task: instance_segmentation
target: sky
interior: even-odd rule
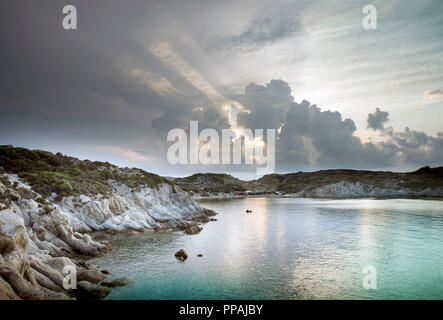
[[[255,178],[255,169],[247,166],[213,165],[170,165],[167,160],[167,151],[171,144],[166,138],[169,131],[175,128],[189,129],[189,121],[199,121],[199,129],[212,128],[218,131],[231,126],[228,110],[236,108],[239,127],[277,130],[276,151],[276,172],[289,172],[339,168],[406,171],[426,165],[443,166],[443,2],[439,0],[365,1],[338,0],[300,1],[229,0],[99,1],[70,1],[77,9],[77,30],[65,30],[62,26],[64,2],[56,1],[39,1],[7,0],[0,3],[0,29],[1,39],[0,62],[0,143],[58,152],[85,159],[107,161],[122,166],[137,167],[166,176],[184,176],[197,172],[226,172],[245,179]],[[363,7],[369,4],[377,8],[377,30],[363,29]]]

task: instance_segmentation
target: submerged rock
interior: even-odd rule
[[[88,270],[92,270],[93,268],[93,266],[87,262],[85,261],[77,261],[77,264],[82,267]]]
[[[108,287],[118,287],[127,285],[129,283],[129,279],[125,277],[121,277],[123,278],[118,278],[110,280],[106,280],[101,283],[101,285]]]
[[[181,261],[185,261],[188,257],[188,255],[184,249],[181,249],[174,254],[177,259]]]
[[[76,292],[80,298],[89,299],[100,299],[106,297],[111,291],[111,289],[107,287],[91,283],[87,281],[79,281],[77,284],[77,288]]]

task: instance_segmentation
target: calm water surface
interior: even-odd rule
[[[259,198],[233,200],[205,201],[203,205],[218,212],[217,221],[205,224],[202,233],[195,235],[186,235],[179,232],[117,236],[112,237],[113,253],[90,261],[110,270],[116,276],[127,276],[132,282],[128,286],[114,289],[107,299],[443,299],[443,202],[418,200],[326,200]],[[375,266],[377,274],[377,290],[363,289],[363,270],[368,265]],[[173,253],[182,248],[188,252],[189,258],[184,262],[178,262]],[[245,209],[251,209],[254,213],[246,214]],[[200,252],[204,257],[197,257]]]

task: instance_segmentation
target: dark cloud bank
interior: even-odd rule
[[[226,128],[228,124],[224,114],[204,94],[171,68],[163,63],[146,49],[147,45],[158,40],[149,33],[140,33],[144,22],[159,21],[158,13],[151,8],[156,8],[155,1],[132,0],[128,5],[116,0],[110,0],[105,3],[73,2],[78,8],[78,30],[68,32],[61,27],[63,2],[49,0],[44,2],[22,1],[0,3],[0,11],[4,14],[0,20],[0,31],[2,42],[0,53],[0,143],[5,144],[11,143],[30,147],[45,145],[83,145],[89,148],[109,145],[130,149],[144,155],[166,160],[166,135],[171,128],[187,128],[190,120],[199,120],[201,127]],[[163,96],[130,74],[133,69],[151,71],[166,77],[178,90]]]

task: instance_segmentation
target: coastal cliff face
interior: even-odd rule
[[[377,197],[443,197],[443,167],[432,168],[428,167],[424,167],[416,171],[403,173],[398,172],[380,171],[346,170],[325,170],[314,172],[301,172],[281,175],[277,174],[265,176],[255,182],[260,186],[271,186],[291,196],[298,197],[329,198],[354,198]]]
[[[356,198],[379,197],[443,197],[443,187],[429,187],[417,190],[400,187],[402,186],[382,187],[376,186],[359,182],[340,181],[340,182],[317,187],[313,189],[304,190],[290,195],[294,197],[311,198]]]
[[[76,184],[75,179],[65,174],[67,166],[62,169],[55,167],[49,174],[44,170],[35,170],[28,174],[38,179],[25,181],[27,174],[20,176],[4,170],[12,171],[3,154],[3,165],[0,174],[0,299],[52,299],[97,298],[103,297],[111,291],[101,283],[108,276],[82,260],[83,258],[104,254],[112,250],[108,242],[94,239],[94,232],[98,231],[111,233],[124,232],[142,232],[148,230],[186,230],[208,220],[215,212],[200,207],[188,194],[172,184],[167,183],[158,178],[158,183],[149,185],[132,171],[109,166],[120,179],[128,179],[125,183],[110,178],[99,186],[106,194],[90,192],[86,193],[76,193],[73,188],[64,189],[57,184],[40,185],[37,181],[43,176],[60,172],[64,184]],[[64,289],[63,283],[67,266],[75,269],[78,283],[78,289]],[[45,190],[46,194],[37,192],[27,181],[31,181],[40,190]],[[135,184],[124,175],[129,173],[133,180],[141,182]],[[90,186],[84,184],[77,188]],[[54,190],[62,190],[58,194]]]

